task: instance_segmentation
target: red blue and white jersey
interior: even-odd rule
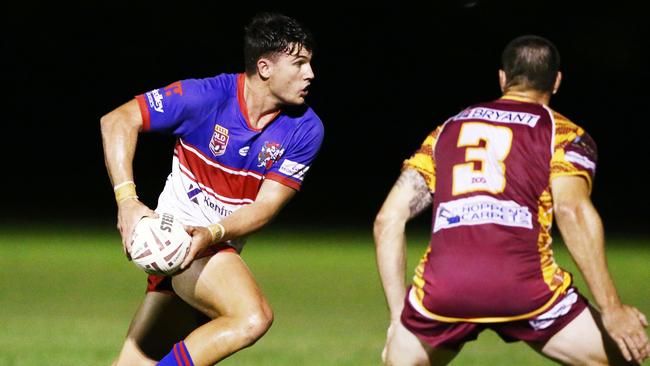
[[[243,206],[254,202],[263,181],[270,179],[297,190],[301,187],[305,175],[319,151],[323,137],[323,124],[311,108],[306,105],[288,107],[280,111],[271,122],[260,129],[251,127],[243,94],[245,74],[221,74],[211,78],[182,80],[161,88],[136,96],[143,119],[143,130],[170,133],[177,136],[173,158],[172,169],[158,203],[157,212],[172,211],[184,224],[205,226],[217,222]]]
[[[431,242],[415,272],[409,301],[423,316],[445,322],[501,322],[532,318],[549,309],[572,285],[571,275],[556,264],[551,246],[551,228],[553,217],[553,200],[550,183],[556,176],[582,176],[590,186],[596,169],[597,155],[595,143],[584,130],[560,114],[545,106],[510,97],[504,97],[495,101],[471,106],[447,121],[428,136],[418,151],[404,163],[405,168],[415,169],[424,177],[433,195],[433,217]]]

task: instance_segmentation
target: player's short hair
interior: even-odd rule
[[[296,54],[303,48],[313,52],[314,46],[313,37],[309,31],[294,19],[281,14],[263,12],[265,13],[259,13],[253,17],[245,29],[244,46],[245,70],[248,75],[255,73],[257,61],[262,57],[280,53]]]
[[[516,38],[509,42],[503,51],[501,60],[502,68],[506,75],[506,88],[514,86],[521,86],[528,89],[532,89],[544,92],[552,91],[560,65],[560,56],[558,51],[554,44],[548,40],[542,37],[534,35],[525,35]]]

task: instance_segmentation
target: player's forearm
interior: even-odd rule
[[[405,219],[391,218],[382,217],[380,213],[375,222],[373,231],[376,248],[376,259],[381,280],[387,302],[390,312],[391,320],[398,320],[402,309],[406,290],[405,279],[406,255]]]
[[[272,220],[296,193],[296,191],[279,183],[272,181],[265,181],[255,201],[252,203],[241,208],[222,220],[220,223],[225,228],[225,234],[219,241],[224,241],[240,237],[250,234],[262,228]]]
[[[220,240],[224,241],[244,236],[252,233],[264,227],[277,214],[272,209],[258,204],[253,203],[243,207],[231,214],[220,222],[225,227],[225,236]]]
[[[407,222],[432,204],[432,196],[423,177],[416,170],[408,168],[403,171],[389,193],[376,218],[373,230],[376,248],[377,263],[381,279],[391,316],[392,321],[398,320],[402,309],[406,290],[405,279],[406,255],[406,244],[405,230]]]
[[[556,214],[558,225],[564,239],[565,243],[591,291],[597,305],[603,310],[612,306],[620,306],[620,300],[608,270],[605,255],[603,226],[600,217],[590,201],[583,201],[571,207],[560,208]]]

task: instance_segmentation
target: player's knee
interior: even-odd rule
[[[254,343],[266,333],[273,323],[273,313],[271,309],[268,305],[265,304],[255,311],[246,315],[246,316],[243,320],[242,332],[247,344],[251,345]]]

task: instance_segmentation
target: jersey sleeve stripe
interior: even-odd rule
[[[289,178],[273,172],[271,172],[266,175],[266,179],[269,179],[277,182],[296,190],[300,190],[301,186],[299,183]]]
[[[139,107],[143,123],[142,130],[145,131],[149,131],[150,129],[150,113],[143,95],[142,94],[135,97]]]

